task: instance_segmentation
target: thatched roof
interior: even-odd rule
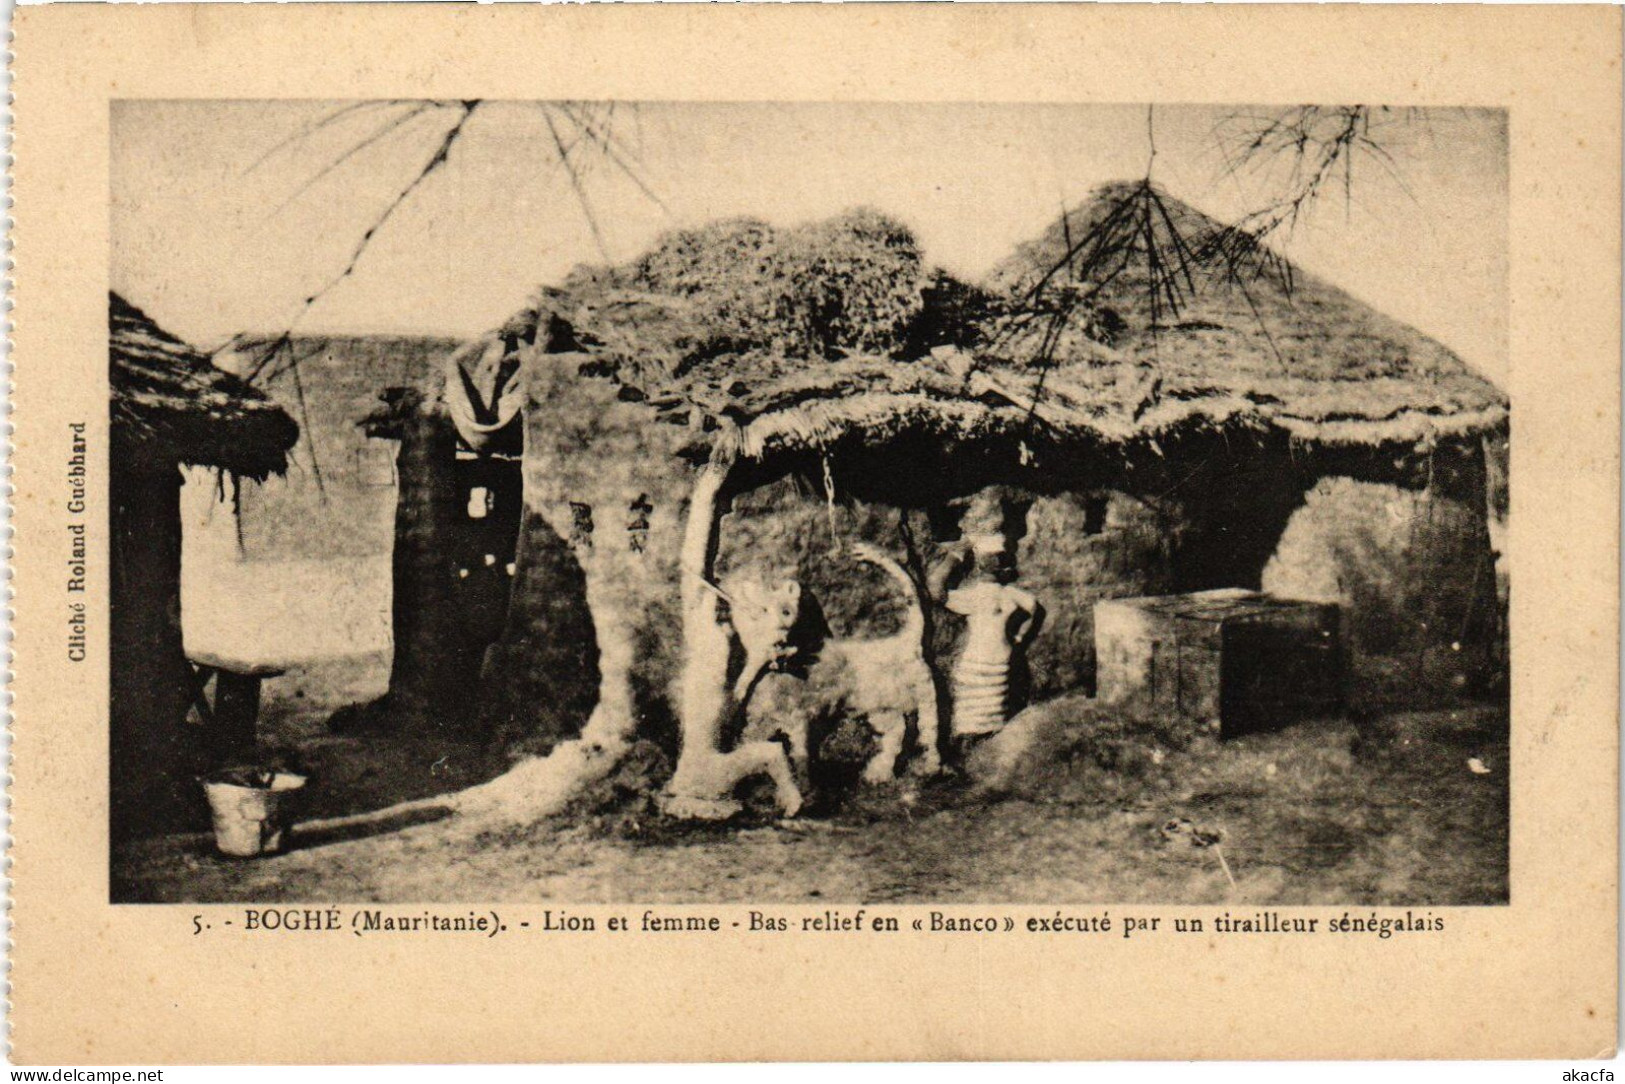
[[[286,469],[286,455],[298,438],[298,425],[268,397],[239,378],[214,366],[209,359],[168,333],[116,293],[110,293],[109,328],[111,411],[114,439],[129,453],[167,461],[219,468],[258,480]]]
[[[1096,403],[1118,396],[1117,409],[1150,430],[1196,410],[1217,420],[1239,414],[1270,422],[1306,440],[1339,443],[1403,443],[1495,430],[1505,423],[1507,399],[1445,347],[1289,263],[1239,230],[1224,226],[1144,182],[1107,185],[1033,242],[1022,246],[993,273],[989,287],[1003,296],[1030,301],[1044,274],[1060,268],[1038,292],[1050,298],[1071,295],[1087,299],[1088,320],[1075,319],[1046,343],[1046,319],[1002,319],[987,349],[1003,359],[1029,362],[1048,351],[1058,373]],[[1155,377],[1155,395],[1120,395],[1129,366]]]
[[[873,447],[912,433],[956,441],[1012,436],[1060,447],[1148,441],[1196,429],[1276,431],[1317,444],[1426,447],[1505,429],[1507,400],[1443,346],[1296,269],[1259,245],[1143,183],[1109,185],[1004,262],[985,284],[965,285],[925,266],[907,229],[869,210],[787,232],[748,219],[672,235],[631,265],[579,270],[536,301],[533,355],[621,385],[621,398],[644,402],[670,419],[701,415],[706,433],[721,430],[749,457],[856,442]]]
[[[565,334],[599,358],[604,369],[659,382],[693,381],[696,371],[782,362],[796,370],[854,353],[906,355],[910,331],[922,314],[931,275],[908,228],[872,210],[859,209],[823,222],[779,231],[756,219],[732,219],[666,235],[641,258],[623,265],[576,267],[558,289],[543,290],[535,307],[539,321],[551,317],[554,336]]]

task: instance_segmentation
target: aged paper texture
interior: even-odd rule
[[[1620,13],[1607,7],[454,7],[27,6],[15,35],[15,680],[12,1039],[21,1064],[856,1059],[1600,1057],[1616,1044]]]

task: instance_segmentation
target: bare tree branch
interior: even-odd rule
[[[481,103],[478,99],[457,103],[458,114],[455,121],[442,137],[434,153],[391,201],[360,238],[341,270],[324,285],[305,298],[298,313],[274,343],[271,349],[246,378],[251,382],[257,379],[291,342],[293,331],[298,324],[319,301],[353,273],[376,235],[419,187],[444,164],[470,118]]]
[[[433,152],[360,237],[337,274],[303,300],[284,331],[258,351],[246,378],[251,381],[270,380],[305,359],[293,355],[292,344],[296,328],[320,300],[354,273],[377,235],[429,177],[442,167],[476,111],[486,104],[480,99],[461,101],[392,100],[350,103],[321,116],[273,146],[244,171],[249,173],[274,157],[305,143],[321,132],[373,110],[407,110],[387,120],[353,143],[298,186],[271,215],[279,213],[318,183],[371,148],[426,115],[445,109],[456,109],[456,119],[441,135]],[[580,153],[584,145],[625,175],[642,194],[664,210],[669,210],[641,172],[642,142],[641,127],[635,144],[628,144],[617,131],[617,103],[537,103],[544,115],[557,164],[565,170],[600,251],[608,251],[586,184],[585,173],[589,160]],[[220,350],[240,347],[240,340],[234,339]],[[557,121],[568,121],[568,138]]]
[[[1225,160],[1225,173],[1238,178],[1245,173],[1259,175],[1278,190],[1235,225],[1260,240],[1281,230],[1292,231],[1334,183],[1341,189],[1346,213],[1353,211],[1355,162],[1360,158],[1379,164],[1409,196],[1411,190],[1398,173],[1394,159],[1384,142],[1390,136],[1383,130],[1412,121],[1414,111],[1362,105],[1343,106],[1296,106],[1264,114],[1236,113],[1215,126],[1215,140]]]
[[[626,146],[613,129],[614,103],[609,103],[604,120],[596,123],[590,115],[584,115],[577,103],[560,103],[560,108],[590,142],[638,188],[641,193],[663,211],[669,213],[669,208],[638,171],[641,161],[641,151]]]
[[[570,156],[575,144],[566,145],[558,129],[551,111],[544,102],[542,112],[560,162],[565,170],[577,197],[596,244],[605,258],[609,259],[609,252],[585,188],[578,165]]]

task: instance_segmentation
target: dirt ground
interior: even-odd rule
[[[607,812],[582,812],[512,831],[481,831],[453,817],[297,834],[288,854],[252,860],[219,858],[205,835],[179,835],[133,843],[113,855],[113,893],[119,901],[542,902],[834,902],[1268,904],[1435,906],[1506,902],[1508,878],[1508,758],[1505,708],[1467,706],[1304,722],[1288,729],[1180,750],[1152,746],[1104,760],[1086,743],[995,790],[961,778],[867,789],[826,814],[778,824],[764,817],[724,826],[674,826],[636,797]],[[298,668],[268,684],[263,729],[312,775],[301,817],[330,817],[460,788],[500,772],[505,758],[475,746],[327,733],[324,720],[334,707],[382,692],[388,661],[380,654]]]

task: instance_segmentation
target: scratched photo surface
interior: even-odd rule
[[[1027,105],[363,99],[114,101],[111,106],[109,839],[112,902],[1221,904],[1238,924],[1324,921],[1255,910],[1280,905],[1399,908],[1407,929],[1430,930],[1444,907],[1509,902],[1508,113],[1495,109],[1352,106]],[[550,907],[535,924],[593,922]],[[434,921],[488,922],[477,906]]]

